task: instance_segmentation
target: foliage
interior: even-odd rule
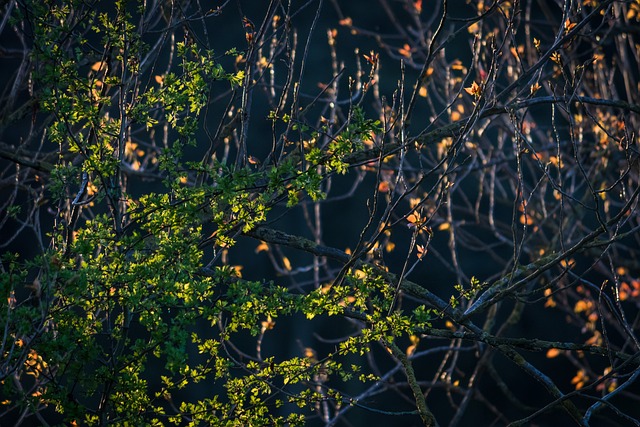
[[[229,2],[205,11],[199,2],[16,0],[6,3],[0,29],[4,68],[16,70],[4,84],[0,118],[3,247],[1,277],[0,420],[14,423],[89,425],[347,425],[385,418],[398,425],[481,422],[516,425],[553,420],[582,425],[638,423],[631,414],[639,367],[638,157],[640,100],[638,31],[639,3],[618,1],[548,2],[469,1],[457,11],[446,2],[380,1],[384,13],[372,18],[349,2],[269,2],[238,13]],[[318,25],[330,20],[326,46],[317,42]],[[340,47],[354,42],[360,47],[353,56]],[[373,30],[380,18],[390,31]]]

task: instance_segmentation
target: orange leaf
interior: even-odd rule
[[[249,155],[248,158],[248,162],[253,165],[261,164],[260,163],[260,162],[256,157]]]
[[[438,228],[439,231],[445,231],[450,229],[451,228],[451,224],[447,222],[443,222],[445,223],[440,224]]]
[[[417,13],[420,14],[422,11],[422,0],[415,0],[414,3],[414,7]]]
[[[389,192],[390,188],[388,182],[384,181],[381,181],[378,186],[378,191],[381,193],[385,193]]]
[[[479,96],[481,93],[481,87],[474,81],[470,87],[464,88],[465,91],[469,94],[475,97],[479,97]]]
[[[419,213],[417,212],[415,212],[407,216],[407,221],[411,224],[415,226],[421,224],[423,221]]]
[[[101,70],[106,64],[104,61],[99,61],[101,62],[97,62],[92,65],[91,70],[97,72]]]
[[[560,355],[561,351],[559,349],[555,348],[552,348],[547,351],[546,356],[548,358],[554,358]]]
[[[261,322],[262,330],[263,332],[267,330],[270,330],[274,328],[276,322],[272,320],[271,316],[269,315],[268,315],[266,320]]]
[[[419,244],[416,246],[418,258],[421,259],[427,254],[427,247]]]
[[[263,251],[269,251],[269,247],[267,243],[263,241],[256,247],[255,252],[255,253],[259,253]]]
[[[411,47],[410,45],[405,43],[403,47],[398,50],[399,53],[403,56],[409,58],[411,57]]]
[[[454,60],[451,66],[452,70],[463,71],[465,70],[465,68],[461,61],[459,59],[455,59],[457,60]]]
[[[530,90],[530,94],[532,95],[536,92],[541,88],[541,86],[540,84],[536,82],[535,84],[531,85]]]

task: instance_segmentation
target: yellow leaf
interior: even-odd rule
[[[157,83],[162,85],[164,80],[164,77],[159,75],[155,75],[154,78]]]
[[[423,97],[427,97],[428,94],[427,89],[425,86],[421,86],[419,90],[419,96]]]
[[[439,231],[445,231],[450,229],[451,227],[450,223],[446,222],[443,222],[438,228]]]
[[[290,261],[287,257],[283,257],[283,265],[285,269],[285,270],[290,271],[292,270],[292,266]]]

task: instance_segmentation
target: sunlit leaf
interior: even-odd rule
[[[255,252],[255,253],[259,253],[265,251],[269,251],[269,247],[267,243],[263,241],[261,241],[261,243],[256,247]]]
[[[464,88],[465,91],[476,98],[479,98],[481,94],[482,90],[480,86],[474,81],[470,87],[468,87]]]
[[[410,58],[412,53],[411,50],[411,46],[408,44],[404,44],[403,47],[398,49],[399,54],[407,58]]]
[[[561,353],[561,351],[559,349],[555,348],[550,348],[546,353],[546,357],[549,358],[554,358],[560,355]]]
[[[290,261],[287,257],[283,257],[282,261],[284,266],[285,270],[290,271],[292,270],[292,266]]]

